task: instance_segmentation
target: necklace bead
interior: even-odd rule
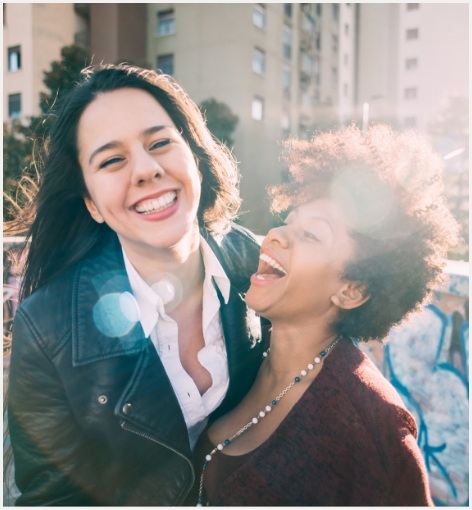
[[[212,459],[212,455],[218,451],[222,451],[224,447],[229,445],[234,439],[238,437],[251,427],[259,422],[259,418],[263,418],[271,411],[273,407],[277,406],[279,401],[286,395],[295,384],[301,382],[301,376],[296,376],[292,382],[276,397],[272,400],[271,405],[266,405],[263,411],[258,412],[258,417],[255,417],[240,429],[232,436],[216,446],[210,453],[205,456],[206,461],[203,466],[200,478],[198,501],[197,506],[202,506],[203,500],[203,491],[204,473],[207,468],[209,463]],[[320,364],[322,360],[334,347],[340,339],[340,336],[331,343],[329,347],[314,358],[314,364]],[[270,351],[270,346],[263,354],[263,358],[267,358]],[[302,377],[307,376],[307,371],[304,369],[300,371]],[[314,366],[311,362],[307,366],[307,370],[313,370]]]

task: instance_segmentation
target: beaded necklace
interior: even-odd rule
[[[251,427],[256,424],[269,413],[288,392],[307,375],[309,371],[313,370],[315,366],[321,363],[326,356],[334,347],[340,339],[340,337],[338,337],[324,350],[314,357],[312,362],[307,365],[307,368],[300,371],[300,376],[296,376],[284,390],[283,390],[272,400],[270,405],[266,405],[264,409],[260,411],[256,417],[255,417],[230,437],[226,439],[215,447],[210,453],[205,456],[205,462],[203,466],[200,479],[198,501],[197,506],[202,506],[203,498],[203,492],[204,474],[213,456],[217,451],[221,451]],[[270,346],[263,354],[264,359],[268,357],[270,350]]]

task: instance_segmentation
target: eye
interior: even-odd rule
[[[121,162],[124,159],[120,157],[114,157],[102,162],[99,166],[99,168],[102,169],[114,164]]]
[[[319,239],[316,235],[311,232],[304,230],[303,233],[304,237],[310,239],[317,241],[319,241]]]
[[[173,141],[170,139],[162,139],[155,142],[150,146],[150,150],[155,150],[170,144]]]

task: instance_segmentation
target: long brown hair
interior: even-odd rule
[[[238,188],[239,176],[235,160],[228,149],[212,136],[198,107],[174,80],[168,76],[133,66],[121,65],[101,65],[83,69],[83,79],[72,91],[58,101],[58,106],[50,114],[52,118],[50,133],[44,148],[43,164],[39,170],[38,190],[10,228],[26,232],[26,241],[24,247],[27,252],[22,283],[21,299],[25,298],[64,269],[84,258],[97,244],[110,229],[107,225],[94,222],[84,204],[83,198],[88,195],[78,158],[77,141],[77,127],[83,111],[99,94],[123,88],[134,88],[144,90],[153,96],[167,112],[195,155],[202,178],[202,189],[200,203],[197,215],[200,225],[215,233],[224,233],[239,210],[240,200]]]

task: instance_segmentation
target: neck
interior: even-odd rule
[[[203,280],[204,271],[203,264],[200,253],[200,235],[197,227],[195,230],[189,233],[175,245],[170,247],[141,250],[127,246],[123,248],[131,263],[143,279],[151,286],[163,279],[163,276],[172,281],[178,281],[183,295],[191,293]]]
[[[327,329],[323,329],[318,332],[312,329],[304,330],[301,328],[281,328],[273,325],[271,333],[270,346],[270,355],[268,358],[268,367],[274,376],[286,377],[287,373],[291,374],[298,371],[316,356],[329,347],[336,340],[337,335],[331,332]]]

